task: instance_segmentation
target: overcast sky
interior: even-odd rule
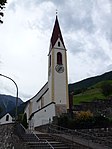
[[[112,0],[8,0],[5,11],[5,15],[3,19],[4,23],[0,27],[0,73],[8,76],[15,80],[18,85],[19,91],[19,97],[25,101],[29,99],[34,96],[47,81],[47,69],[49,45],[55,19],[56,9],[58,10],[58,16],[59,22],[64,40],[65,45],[67,49],[68,63],[68,77],[69,83],[73,83],[88,77],[95,76],[104,73],[104,72],[112,70]],[[16,92],[14,84],[9,80],[5,79],[7,78],[0,77],[0,94],[7,94],[15,96]]]

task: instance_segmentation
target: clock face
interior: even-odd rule
[[[55,68],[58,73],[63,73],[64,72],[64,68],[63,65],[56,65],[56,67]]]

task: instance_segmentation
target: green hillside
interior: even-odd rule
[[[102,75],[86,79],[79,82],[73,84],[69,84],[69,92],[73,92],[74,94],[74,99],[73,101],[74,105],[81,104],[79,103],[86,102],[90,102],[96,100],[101,100],[99,99],[105,100],[106,97],[102,94],[101,90],[101,86],[105,83],[107,83],[111,85],[112,85],[112,71],[110,72],[108,72]]]
[[[104,99],[105,98],[102,94],[100,90],[101,89],[96,89],[98,88],[94,89],[90,89],[82,93],[75,95],[74,96],[74,100],[73,101],[74,105],[79,104],[82,102],[88,102],[93,101],[97,99]]]
[[[104,83],[108,83],[108,84],[112,85],[112,80],[108,80],[106,81],[102,81],[86,89],[85,91],[75,95],[74,96],[73,102],[75,106],[76,105],[79,104],[83,102],[90,102],[96,100],[105,100],[106,97],[102,94],[101,87]]]

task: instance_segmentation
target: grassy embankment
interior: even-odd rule
[[[101,87],[104,82],[108,82],[108,83],[112,84],[112,80],[108,80],[110,81],[103,81],[98,83],[93,86],[90,87],[85,91],[79,94],[75,95],[74,96],[73,104],[76,105],[80,104],[82,102],[90,102],[96,100],[101,100],[99,99],[105,100],[105,96],[103,95],[101,91]]]

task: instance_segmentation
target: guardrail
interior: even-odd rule
[[[74,129],[76,130],[73,130],[62,127],[56,125],[50,124],[48,127],[48,132],[58,134],[68,135],[71,136],[72,140],[72,142],[76,143],[74,141],[74,137],[78,137],[86,140],[87,142],[87,146],[90,147],[91,142],[101,144],[109,147],[108,148],[108,149],[112,149],[112,141],[108,140],[108,137],[107,139],[98,137],[93,135],[87,134],[89,133],[79,132],[81,131]]]

